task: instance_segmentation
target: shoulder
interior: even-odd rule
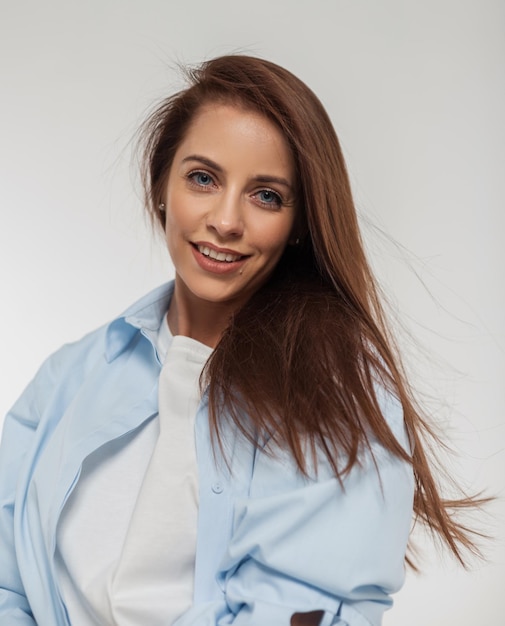
[[[98,358],[104,357],[109,361],[113,360],[120,352],[127,348],[133,337],[140,331],[158,331],[162,318],[168,307],[173,290],[173,283],[171,282],[154,289],[136,301],[115,318],[98,328],[88,333],[78,340],[64,345],[47,359],[42,368],[51,369],[56,373],[75,368],[78,373],[82,373]]]
[[[27,426],[36,427],[45,408],[51,401],[55,394],[56,390],[63,390],[63,395],[70,395],[72,387],[71,380],[82,379],[92,362],[96,362],[103,352],[104,340],[107,324],[85,335],[77,341],[65,344],[49,356],[43,361],[35,375],[13,406],[6,418],[5,427],[8,427],[9,418],[13,416],[22,416],[22,420]]]
[[[171,296],[173,287],[171,282],[152,291],[131,305],[126,310],[111,321],[88,333],[78,340],[65,344],[47,358],[42,364],[32,380],[14,406],[11,413],[23,412],[30,419],[32,428],[36,425],[47,407],[56,400],[60,406],[66,406],[74,396],[82,383],[97,365],[111,363],[122,353],[128,350],[136,336],[158,328]]]

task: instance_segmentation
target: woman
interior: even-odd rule
[[[145,199],[154,221],[163,228],[176,273],[175,281],[144,297],[111,323],[48,358],[5,421],[0,467],[0,623],[25,625],[110,624],[128,625],[325,624],[376,626],[403,581],[406,548],[413,514],[442,538],[461,561],[461,546],[473,547],[468,535],[451,517],[450,505],[441,499],[424,454],[421,436],[430,430],[416,411],[389,333],[362,245],[344,162],[332,124],[315,95],[291,73],[264,60],[243,56],[226,56],[209,61],[191,73],[191,87],[164,101],[143,128]]]

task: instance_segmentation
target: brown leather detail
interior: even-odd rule
[[[292,615],[290,624],[293,626],[318,626],[323,616],[324,612],[325,611],[320,610],[303,613],[296,613]]]

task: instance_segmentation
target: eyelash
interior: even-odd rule
[[[263,207],[272,209],[272,207],[279,208],[283,205],[283,198],[278,192],[268,188],[261,188],[252,195],[257,198],[258,203]],[[187,178],[193,186],[200,190],[210,188],[214,182],[213,176],[204,170],[193,170],[187,174]],[[261,194],[267,192],[273,196],[273,202],[266,202],[257,197]],[[196,182],[196,176],[201,175],[208,177],[210,184],[206,185]]]

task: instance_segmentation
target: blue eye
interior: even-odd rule
[[[208,173],[201,171],[196,171],[189,174],[189,178],[195,183],[200,186],[205,187],[209,186],[213,183],[213,179]]]
[[[280,207],[282,204],[282,199],[279,194],[271,190],[267,189],[263,189],[256,194],[260,202],[265,205],[269,206]]]

